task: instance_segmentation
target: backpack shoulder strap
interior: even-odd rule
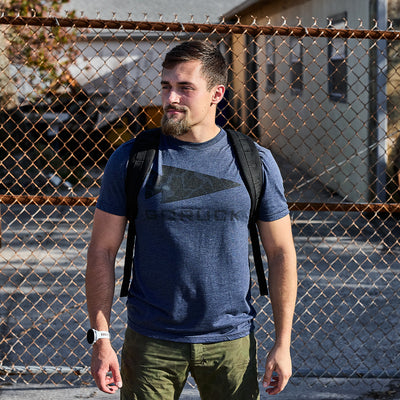
[[[251,198],[251,206],[249,222],[249,228],[255,266],[261,295],[268,295],[268,290],[263,265],[258,232],[256,223],[257,219],[257,213],[259,206],[263,184],[263,174],[261,158],[254,142],[251,138],[239,132],[227,129],[227,134],[239,167],[242,178]]]
[[[159,128],[147,131],[144,131],[137,135],[133,144],[128,162],[125,184],[126,197],[127,201],[127,218],[129,222],[128,232],[126,245],[126,249],[123,280],[120,293],[120,297],[126,297],[128,294],[130,281],[133,268],[133,255],[136,232],[134,220],[137,214],[137,197],[140,190],[146,177],[150,171],[154,159],[159,146],[161,131]]]
[[[227,130],[228,136],[241,172],[243,180],[251,198],[251,203],[250,220],[257,218],[257,212],[261,195],[263,184],[263,176],[262,165],[258,150],[257,149],[253,140],[248,136],[233,130]]]
[[[149,173],[154,159],[159,146],[161,130],[158,128],[146,131],[144,131],[137,135],[131,150],[127,168],[127,172],[125,182],[125,187],[127,202],[127,217],[129,221],[133,221],[135,219],[137,212],[137,197],[145,178]]]

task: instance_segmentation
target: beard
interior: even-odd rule
[[[182,136],[190,131],[190,126],[188,121],[186,115],[180,119],[169,118],[165,112],[162,117],[161,123],[161,127],[162,131],[165,135],[176,137]],[[170,109],[174,109],[171,106]]]

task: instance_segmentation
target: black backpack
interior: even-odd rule
[[[143,184],[145,177],[149,174],[155,155],[158,150],[161,134],[161,128],[157,128],[142,132],[136,136],[135,141],[130,154],[127,170],[125,185],[127,200],[127,218],[129,222],[126,249],[123,280],[120,295],[125,298],[128,294],[131,275],[134,271],[133,259],[134,245],[136,232],[134,220],[137,214],[137,199],[138,193]],[[226,130],[228,135],[229,140],[238,163],[241,175],[251,199],[251,206],[249,222],[249,229],[252,246],[254,261],[261,295],[268,295],[268,290],[263,265],[256,222],[258,206],[263,184],[263,176],[261,160],[257,149],[252,139],[244,134],[231,130]]]

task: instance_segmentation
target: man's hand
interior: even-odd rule
[[[290,352],[290,348],[284,347],[279,347],[275,345],[269,354],[266,363],[265,374],[263,378],[263,385],[269,395],[274,395],[280,393],[284,389],[290,378],[292,373],[292,366]]]
[[[94,344],[93,349],[91,367],[91,373],[95,381],[98,388],[105,393],[112,394],[122,387],[122,380],[120,374],[118,359],[116,354],[112,348],[109,340],[105,339],[101,339]]]

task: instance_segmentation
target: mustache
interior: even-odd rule
[[[187,111],[187,107],[183,106],[179,106],[169,105],[164,108],[164,111],[168,111],[172,110],[177,111]]]

